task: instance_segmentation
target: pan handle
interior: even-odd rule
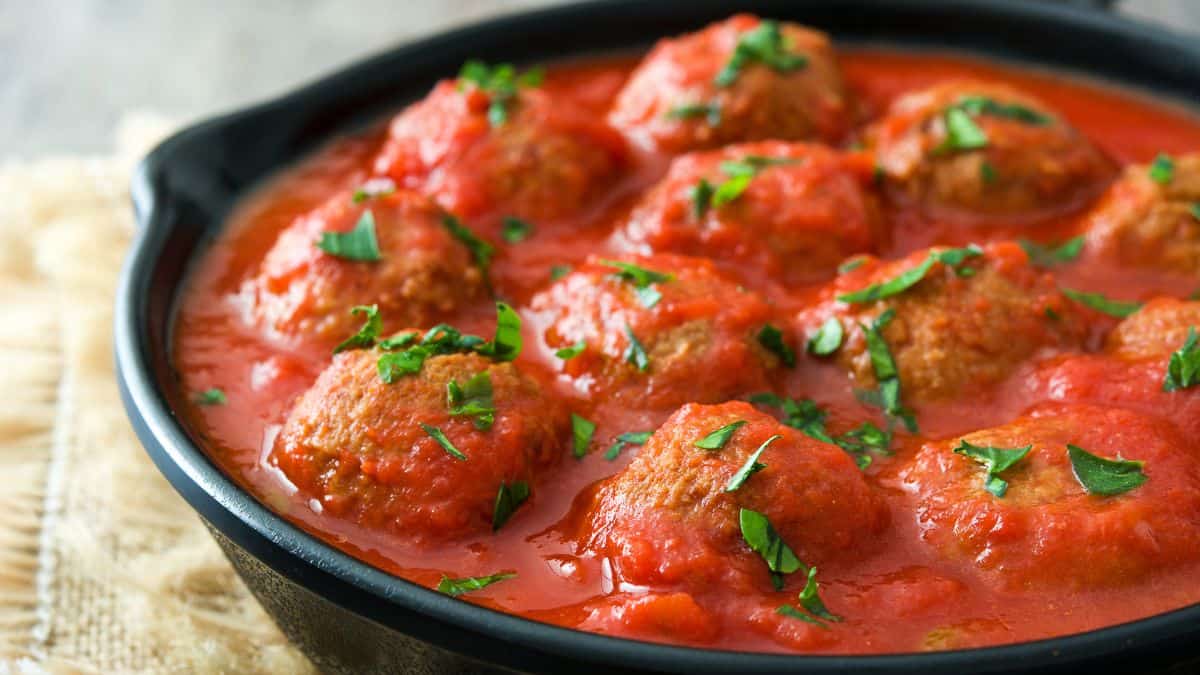
[[[1066,4],[1103,11],[1113,11],[1118,0],[1059,0]]]

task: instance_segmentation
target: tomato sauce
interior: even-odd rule
[[[266,457],[295,400],[330,362],[328,345],[302,345],[273,338],[252,324],[242,287],[285,227],[341,190],[352,190],[367,179],[386,132],[383,126],[338,140],[268,182],[242,203],[192,273],[180,302],[173,351],[179,378],[176,406],[200,444],[228,474],[272,509],[332,545],[390,573],[431,588],[442,578],[515,572],[517,576],[461,599],[544,622],[657,641],[767,652],[880,653],[1001,644],[1074,633],[1144,617],[1200,601],[1200,564],[1190,563],[1148,573],[1134,583],[1081,589],[1066,583],[1029,589],[996,588],[972,572],[970,559],[946,557],[925,541],[901,472],[923,443],[1007,423],[1030,406],[1028,380],[1036,364],[1024,363],[996,390],[921,409],[921,437],[898,434],[892,457],[878,457],[864,475],[885,502],[891,521],[864,555],[820,570],[823,602],[845,620],[792,641],[775,639],[726,611],[715,614],[717,626],[692,618],[694,605],[750,610],[754,602],[720,586],[688,597],[667,595],[653,610],[624,621],[622,605],[643,590],[614,582],[608,563],[584,551],[578,536],[582,514],[600,481],[620,471],[640,449],[629,445],[615,461],[605,460],[603,451],[620,432],[656,429],[671,411],[630,409],[596,398],[574,406],[597,425],[592,453],[577,461],[568,450],[517,515],[500,532],[418,549],[315,508]],[[947,54],[846,48],[839,56],[848,86],[860,102],[865,119],[876,119],[898,95],[949,79],[972,77],[1011,84],[1045,101],[1120,164],[1150,162],[1157,154],[1200,150],[1200,119],[1173,107],[1126,91],[1057,74]],[[581,265],[589,255],[607,252],[611,230],[625,218],[637,197],[664,174],[669,157],[645,157],[578,218],[545,224],[520,245],[499,246],[490,275],[497,294],[523,312],[525,348],[516,364],[564,398],[572,393],[543,337],[547,319],[528,310],[532,296],[547,285],[552,265]],[[1196,279],[1151,271],[1074,263],[1054,270],[1060,283],[1131,301],[1191,294]],[[551,66],[542,87],[552,94],[572,97],[599,117],[608,108],[636,62],[629,58],[606,58]],[[879,255],[892,260],[932,244],[982,243],[1028,235],[1018,224],[980,229],[950,222],[932,223],[912,212],[888,213],[893,233]],[[829,411],[832,428],[879,417],[856,401],[845,374],[833,366],[808,360],[784,375],[778,391],[797,398],[812,398]],[[819,285],[787,286],[748,267],[735,273],[788,316],[810,304]],[[488,336],[493,328],[492,304],[485,302],[457,313],[451,322],[465,332]],[[1081,230],[1080,213],[1039,225],[1037,240],[1059,242]],[[196,405],[193,393],[217,387],[226,393],[228,405]],[[1096,349],[1114,321],[1097,317],[1086,349]]]

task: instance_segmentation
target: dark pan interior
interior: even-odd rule
[[[803,22],[830,32],[842,43],[868,42],[906,47],[952,49],[1084,73],[1181,101],[1200,100],[1200,43],[1116,18],[1102,11],[1031,0],[791,0],[652,2],[613,0],[521,14],[454,31],[381,54],[277,100],[193,126],[163,143],[140,165],[132,190],[141,232],[127,263],[118,296],[116,338],[120,384],[134,427],[162,472],[221,536],[223,544],[286,583],[266,589],[262,580],[246,579],[262,599],[283,593],[308,594],[365,619],[354,631],[402,632],[449,650],[507,666],[542,671],[597,672],[610,669],[695,673],[754,672],[917,672],[924,673],[1069,671],[1085,662],[1110,666],[1174,661],[1188,654],[1189,641],[1200,635],[1200,606],[1087,634],[1008,647],[929,654],[870,657],[794,657],[687,649],[620,640],[538,624],[453,600],[385,574],[323,544],[270,512],[216,469],[177,421],[163,392],[172,379],[168,349],[173,303],[191,261],[203,252],[236,201],[277,170],[294,162],[335,134],[357,128],[419,96],[469,58],[530,62],[583,53],[645,47],[658,37],[683,32],[738,11]],[[286,613],[266,603],[293,638],[312,627],[336,634],[327,622]]]

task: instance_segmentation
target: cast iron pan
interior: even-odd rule
[[[1200,100],[1200,43],[1074,3],[1055,4],[1025,0],[791,0],[651,2],[610,0],[508,16],[401,47],[329,76],[289,96],[193,126],[159,145],[138,168],[132,188],[140,232],[125,267],[117,300],[115,334],[120,387],[133,426],[158,468],[204,520],[244,580],[286,634],[322,668],[331,672],[474,672],[505,668],[533,672],[810,673],[914,673],[933,674],[1147,670],[1184,673],[1200,671],[1200,605],[1085,634],[1004,647],[919,654],[856,657],[767,655],[673,647],[613,638],[544,625],[461,602],[385,574],[324,544],[279,517],[233,483],[208,460],[174,415],[163,391],[172,380],[169,346],[174,301],[191,262],[206,249],[235,202],[271,173],[294,162],[337,133],[352,130],[426,93],[437,79],[452,75],[466,58],[527,62],[605,50],[643,48],[657,37],[685,32],[740,10],[815,25],[845,43],[865,41],[908,47],[955,49],[1089,74],[1179,101]]]

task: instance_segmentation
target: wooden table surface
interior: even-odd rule
[[[138,0],[0,0],[0,159],[108,150],[114,124],[123,112],[140,109],[159,111],[185,121],[272,96],[363,56],[432,31],[492,15],[533,6],[559,4],[562,0],[162,0],[149,3]],[[1200,32],[1200,0],[1120,0],[1120,12],[1162,22],[1176,29]]]

